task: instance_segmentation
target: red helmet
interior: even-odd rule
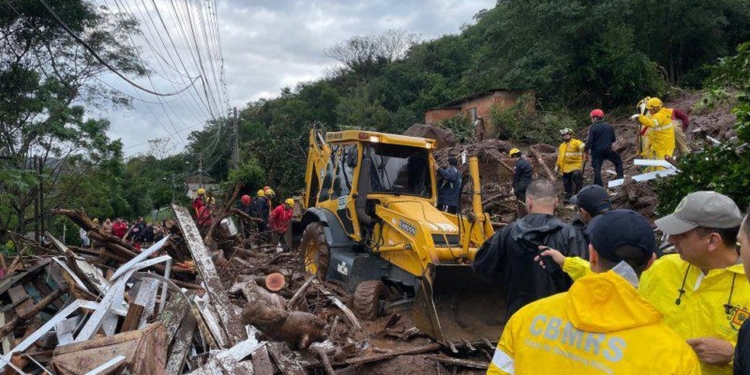
[[[604,116],[604,112],[600,109],[595,109],[590,112],[590,117],[596,117],[603,118]]]
[[[268,186],[264,186],[263,189],[264,192],[270,189],[270,187]]]
[[[245,205],[249,205],[251,203],[251,199],[250,196],[246,195],[243,195],[241,198],[241,202]]]

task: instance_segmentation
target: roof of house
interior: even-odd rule
[[[446,109],[455,108],[460,108],[462,104],[475,99],[491,95],[497,92],[516,92],[531,91],[533,90],[510,89],[495,88],[486,90],[473,93],[461,98],[455,99],[446,103],[440,105],[436,107],[430,108],[428,110]]]

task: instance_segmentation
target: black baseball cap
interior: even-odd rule
[[[571,198],[570,202],[587,211],[590,215],[594,216],[611,209],[612,206],[609,194],[607,192],[604,188],[598,185],[587,185],[579,193]]]
[[[652,227],[647,219],[643,216],[635,211],[624,209],[616,209],[597,216],[587,225],[586,230],[590,238],[591,244],[598,254],[603,258],[615,263],[624,261],[617,256],[617,249],[627,245],[637,247],[643,250],[645,254],[649,257],[657,251],[657,246]]]

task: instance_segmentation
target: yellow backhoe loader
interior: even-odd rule
[[[472,208],[456,215],[440,211],[436,208],[437,180],[431,155],[437,143],[430,139],[356,130],[322,133],[316,129],[311,129],[306,174],[306,189],[302,204],[306,207],[299,228],[304,228],[299,250],[304,254],[306,270],[321,279],[341,285],[353,296],[353,308],[360,317],[373,319],[387,311],[411,307],[412,318],[419,329],[438,341],[455,349],[459,345],[473,349],[475,345],[495,340],[501,332],[504,306],[498,286],[484,281],[472,271],[471,263],[479,246],[494,233],[489,218],[482,210],[477,158],[471,158],[469,164]]]

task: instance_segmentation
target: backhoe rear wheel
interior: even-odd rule
[[[324,281],[329,267],[330,257],[330,249],[325,237],[324,229],[322,224],[316,222],[307,226],[303,232],[300,248],[304,255],[305,269],[308,272],[315,275],[319,280]]]
[[[367,280],[358,284],[355,290],[353,298],[354,312],[361,318],[367,320],[374,320],[378,318],[381,312],[380,303],[388,298],[388,291],[384,283],[379,280]]]

